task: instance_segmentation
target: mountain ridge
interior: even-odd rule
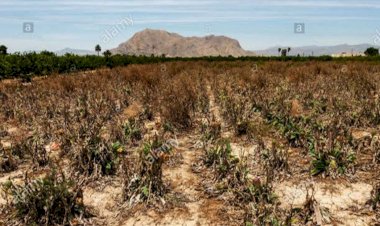
[[[66,53],[78,55],[82,56],[87,55],[95,55],[96,53],[95,51],[80,49],[74,49],[66,47],[66,48],[54,52],[56,55],[61,56],[65,55]]]
[[[157,55],[155,56],[165,55],[168,57],[189,57],[212,56],[251,56],[255,53],[243,49],[237,40],[224,36],[220,36],[210,35],[202,37],[193,36],[187,37],[174,33],[163,30],[146,29],[136,33],[127,41],[122,43],[116,48],[110,51],[115,54],[136,55]]]
[[[165,30],[145,29],[136,33],[128,40],[119,44],[116,48],[110,49],[113,54],[132,55],[159,56],[164,55],[168,57],[190,57],[213,56],[232,56],[236,57],[243,56],[279,56],[278,48],[288,48],[288,46],[274,46],[266,49],[250,51],[242,48],[238,40],[222,35],[209,35],[201,37],[195,36],[183,36],[177,33],[171,32]],[[331,45],[322,46],[314,45],[291,47],[290,56],[297,56],[295,55],[306,56],[337,55],[344,53],[346,56],[355,55],[362,55],[367,48],[372,47],[379,48],[379,46],[373,45],[367,43],[361,44],[346,44]],[[67,48],[54,52],[58,55],[63,55],[69,53],[79,55],[96,55],[96,51],[76,49]]]

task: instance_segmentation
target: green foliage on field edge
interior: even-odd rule
[[[48,75],[56,73],[70,73],[79,71],[90,70],[101,68],[111,68],[121,66],[125,66],[133,64],[159,63],[177,61],[206,61],[210,62],[225,61],[253,61],[257,62],[276,61],[292,61],[296,62],[315,61],[380,61],[380,56],[364,57],[351,57],[350,59],[340,58],[332,58],[331,56],[305,57],[294,56],[272,57],[247,56],[243,57],[223,56],[195,57],[179,58],[181,57],[170,58],[163,56],[114,55],[105,57],[92,55],[81,56],[70,54],[66,54],[63,56],[57,56],[54,52],[43,51],[39,53],[31,52],[19,53],[0,55],[0,79],[11,78],[20,78],[30,82],[30,77]]]

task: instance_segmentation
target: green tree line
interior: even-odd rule
[[[98,69],[99,68],[111,68],[121,66],[126,66],[130,64],[135,64],[158,63],[172,61],[251,61],[258,62],[274,60],[279,61],[330,61],[334,60],[339,61],[355,60],[376,61],[380,61],[379,55],[365,57],[333,58],[329,56],[309,57],[291,56],[265,57],[258,56],[242,57],[236,57],[230,56],[224,57],[220,56],[210,57],[178,58],[171,58],[163,56],[145,56],[123,55],[111,55],[111,52],[107,51],[103,53],[104,56],[91,55],[81,56],[70,54],[66,54],[63,56],[58,56],[54,53],[45,51],[39,53],[33,52],[8,54],[6,48],[0,47],[0,79],[11,78],[26,78],[28,79],[34,76],[43,76],[58,73],[69,73],[73,72]]]
[[[92,55],[81,56],[70,54],[66,54],[63,56],[58,56],[51,52],[44,51],[39,53],[32,52],[28,53],[0,54],[0,79],[9,78],[24,78],[28,77],[49,75],[55,73],[67,73],[88,70],[93,70],[98,68],[107,67],[111,68],[117,66],[125,66],[130,64],[153,63],[163,61],[162,57],[131,56],[116,55],[112,56],[107,52],[105,52],[104,57]]]

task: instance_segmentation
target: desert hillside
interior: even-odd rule
[[[122,43],[116,48],[111,51],[114,53],[132,55],[165,55],[168,57],[189,57],[212,56],[241,56],[254,55],[253,52],[245,51],[240,45],[238,41],[224,36],[216,36],[212,35],[204,37],[184,37],[178,34],[160,30],[146,29],[135,34],[131,39],[124,43]]]

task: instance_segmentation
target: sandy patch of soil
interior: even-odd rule
[[[281,207],[285,209],[292,207],[302,207],[306,199],[308,189],[311,194],[310,186],[314,186],[314,195],[315,199],[319,204],[322,209],[326,210],[326,217],[330,218],[330,222],[324,222],[328,225],[350,225],[354,226],[363,225],[370,225],[375,220],[374,215],[369,213],[365,204],[371,197],[372,186],[365,183],[350,183],[342,181],[336,181],[336,183],[330,182],[321,182],[315,183],[303,181],[301,183],[283,182],[274,186],[276,195],[277,195],[281,203]]]

